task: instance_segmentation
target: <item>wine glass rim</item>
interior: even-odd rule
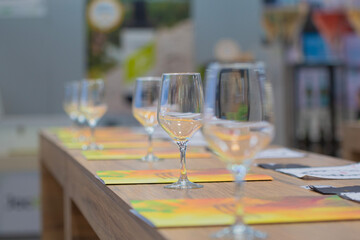
[[[200,75],[200,73],[196,72],[184,72],[182,73],[163,73],[163,77],[165,75],[169,76],[174,75],[174,76],[179,75]]]
[[[230,68],[238,68],[242,69],[247,68],[253,69],[258,68],[259,64],[262,64],[262,62],[243,62],[225,63],[221,63],[217,62],[213,64],[216,66],[221,66],[223,68],[229,67]]]
[[[158,77],[148,76],[146,77],[139,77],[135,79],[138,81],[161,81],[161,77]]]

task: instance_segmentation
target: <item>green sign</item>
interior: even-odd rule
[[[156,47],[155,43],[153,42],[152,42],[140,48],[132,54],[127,57],[124,63],[124,82],[129,83],[133,81],[138,77],[143,76],[150,70],[151,70],[155,63]]]

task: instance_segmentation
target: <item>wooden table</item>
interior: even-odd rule
[[[342,130],[343,139],[341,149],[342,147],[342,153],[344,158],[347,159],[360,162],[360,123],[358,122],[348,122],[343,125]]]
[[[209,239],[209,234],[218,230],[223,227],[205,227],[156,229],[151,227],[129,212],[130,206],[129,202],[134,199],[142,200],[178,198],[221,198],[233,196],[233,183],[205,183],[203,189],[184,191],[168,190],[163,188],[164,184],[134,185],[119,185],[107,186],[101,183],[95,176],[97,170],[147,169],[150,167],[156,169],[179,168],[179,161],[174,159],[165,160],[151,165],[135,160],[101,161],[87,161],[81,154],[79,150],[70,150],[65,148],[54,135],[45,131],[40,134],[41,151],[42,197],[43,239],[142,239]],[[325,239],[329,240],[360,239],[360,221],[343,221],[335,222],[256,225],[254,228],[267,232],[269,236],[268,239],[285,240],[298,239]],[[320,180],[312,181],[299,179],[269,170],[253,167],[250,172],[271,175],[275,181],[259,182],[250,182],[246,184],[245,195],[250,197],[267,199],[284,196],[320,196],[316,193],[299,187],[310,184],[341,186],[360,184],[360,180],[350,180],[332,181]],[[296,159],[285,159],[257,160],[256,162],[298,163],[315,166],[343,165],[351,162],[314,154],[308,154],[306,158]],[[224,167],[223,163],[215,159],[188,159],[188,169],[199,169]]]

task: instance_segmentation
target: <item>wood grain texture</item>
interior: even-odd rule
[[[209,239],[209,235],[222,227],[166,228],[158,229],[152,228],[134,216],[129,212],[131,200],[146,200],[178,198],[221,198],[233,196],[233,183],[204,183],[204,188],[184,191],[163,189],[164,184],[122,185],[105,186],[95,176],[97,170],[157,169],[179,168],[179,160],[173,159],[150,164],[135,160],[93,161],[88,161],[82,156],[80,151],[66,149],[51,133],[41,132],[41,144],[50,150],[42,151],[41,159],[48,164],[58,165],[57,161],[65,161],[64,173],[53,173],[55,166],[49,166],[50,173],[66,176],[63,187],[79,210],[100,239]],[[277,239],[357,239],[360,234],[360,221],[341,221],[337,222],[282,224],[257,225],[254,227],[269,234],[268,240]],[[316,193],[300,187],[308,184],[323,185],[343,186],[360,184],[360,180],[343,180],[339,181],[319,180],[302,180],[273,171],[259,168],[254,166],[250,169],[252,173],[267,174],[273,177],[275,181],[259,182],[250,182],[245,185],[245,196],[254,198],[271,199],[286,196],[320,196]],[[328,166],[350,164],[350,161],[333,158],[315,154],[308,154],[305,158],[291,159],[259,159],[254,162],[261,163],[298,163],[313,166]],[[200,169],[224,167],[223,163],[213,157],[212,159],[188,159],[188,169]]]
[[[98,240],[99,238],[91,227],[88,222],[83,215],[76,205],[70,199],[71,220],[70,218],[71,226],[70,224],[71,229],[69,229],[69,239],[76,240],[86,239],[89,240]]]
[[[61,186],[43,164],[40,165],[41,177],[41,184],[42,192],[41,196],[42,210],[42,226],[43,230],[42,235],[42,239],[48,240],[46,239],[60,240],[64,239],[64,209],[63,194],[63,190]]]

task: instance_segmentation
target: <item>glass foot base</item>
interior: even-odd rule
[[[246,240],[261,239],[265,239],[267,238],[267,234],[263,232],[254,229],[246,225],[234,225],[227,228],[221,230],[210,236],[213,238],[229,239],[238,240]]]
[[[149,154],[147,155],[142,158],[141,157],[141,161],[148,162],[156,162],[160,160],[158,157],[153,154]]]
[[[82,148],[82,150],[102,150],[104,149],[102,145],[94,144],[96,143],[92,143],[88,145],[83,145]]]
[[[172,184],[164,186],[164,188],[169,189],[194,189],[201,188],[204,186],[202,185],[191,182],[187,179],[179,179],[178,181]]]

